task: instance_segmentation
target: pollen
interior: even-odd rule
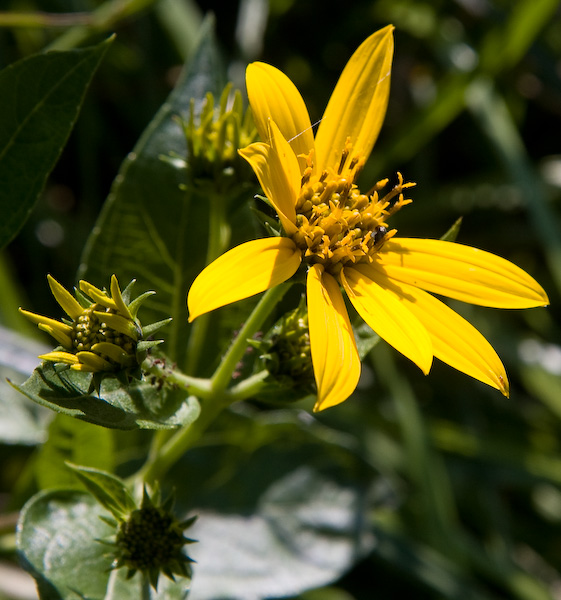
[[[404,197],[404,191],[415,183],[404,183],[402,175],[398,173],[398,183],[384,194],[389,179],[380,180],[367,194],[362,193],[355,182],[365,161],[358,157],[350,157],[352,148],[347,144],[341,154],[341,161],[337,170],[325,171],[318,175],[312,175],[313,169],[311,156],[307,157],[308,166],[304,171],[300,193],[296,203],[296,220],[297,230],[291,237],[303,254],[303,260],[309,264],[321,263],[328,272],[336,276],[347,263],[370,263],[386,241],[395,235],[396,230],[388,228],[387,219],[412,201]]]

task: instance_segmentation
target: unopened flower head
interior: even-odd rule
[[[508,394],[508,382],[504,367],[492,347],[476,329],[429,292],[480,305],[505,308],[525,308],[548,305],[547,294],[532,277],[511,263],[488,252],[442,240],[397,238],[387,221],[393,213],[410,202],[403,194],[409,186],[398,173],[396,186],[384,193],[387,180],[382,180],[365,194],[357,186],[357,178],[377,139],[388,104],[393,46],[393,26],[387,26],[367,38],[350,58],[331,97],[315,136],[305,103],[291,80],[276,68],[260,62],[248,65],[246,78],[249,100],[262,142],[252,144],[239,152],[251,165],[272,208],[278,216],[281,225],[278,236],[247,242],[227,252],[208,266],[193,283],[188,299],[191,320],[206,312],[266,290],[290,279],[301,267],[305,268],[310,344],[317,390],[316,411],[342,402],[355,390],[360,374],[360,361],[342,290],[365,322],[382,338],[428,373],[434,356],[465,373]]]
[[[287,390],[300,392],[299,397],[315,392],[315,388],[308,323],[308,316],[305,303],[301,303],[297,308],[284,315],[262,339],[254,340],[250,343],[259,353],[257,369],[265,369],[269,372],[272,381],[283,386]],[[291,399],[295,394],[290,394]]]
[[[136,316],[140,305],[152,292],[146,292],[131,302],[125,301],[129,294],[132,282],[122,294],[116,276],[112,275],[110,293],[104,291],[85,281],[80,281],[76,296],[72,295],[52,277],[48,275],[48,282],[54,296],[69,318],[59,321],[21,309],[20,312],[53,337],[61,346],[55,350],[39,356],[41,359],[66,365],[75,370],[96,373],[124,373],[139,377],[139,367],[148,349],[161,342],[145,341],[146,336],[154,332],[169,321],[166,320],[149,326],[143,329]]]
[[[185,546],[196,541],[187,537],[183,533],[195,522],[196,516],[179,522],[173,512],[173,498],[161,503],[158,492],[152,499],[145,490],[141,506],[118,521],[104,517],[104,521],[118,529],[114,538],[106,541],[113,549],[114,557],[112,569],[127,568],[127,579],[132,577],[140,571],[150,582],[156,590],[160,573],[175,581],[175,576],[191,577],[191,565],[194,561],[185,553]]]
[[[195,100],[191,100],[188,119],[181,123],[186,137],[188,154],[188,167],[193,181],[200,185],[212,185],[222,192],[228,191],[234,186],[251,180],[247,164],[238,156],[238,150],[256,141],[258,133],[250,109],[244,110],[241,94],[239,90],[232,91],[232,84],[227,84],[216,106],[213,94],[208,92],[201,106],[196,106]]]

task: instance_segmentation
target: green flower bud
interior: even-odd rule
[[[127,568],[127,579],[139,572],[149,579],[152,586],[156,590],[160,573],[175,581],[175,576],[191,577],[192,572],[191,565],[194,561],[184,552],[185,545],[196,542],[184,535],[184,531],[195,521],[195,517],[180,522],[172,512],[173,500],[169,499],[160,506],[158,492],[152,499],[145,490],[141,506],[121,518],[118,523],[109,519],[105,521],[117,527],[115,539],[107,542],[112,547],[115,557],[111,569]]]
[[[253,175],[246,162],[238,154],[238,150],[257,140],[258,134],[249,108],[244,111],[242,97],[239,90],[232,91],[232,84],[228,84],[224,89],[216,106],[214,97],[210,92],[206,95],[201,108],[197,107],[194,100],[191,100],[188,119],[181,122],[185,134],[188,152],[187,165],[192,181],[199,186],[210,186],[217,192],[230,195],[238,186],[254,181]]]
[[[308,326],[308,317],[305,303],[301,302],[298,308],[284,315],[262,339],[252,341],[251,345],[257,349],[259,355],[256,365],[256,370],[265,369],[269,371],[268,386],[264,392],[264,400],[268,396],[283,400],[297,400],[309,394],[315,394],[315,386]]]

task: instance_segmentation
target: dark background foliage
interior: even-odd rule
[[[499,311],[454,305],[488,337],[506,364],[512,389],[510,400],[437,363],[427,378],[380,344],[367,362],[365,381],[347,404],[318,417],[324,424],[351,434],[366,460],[391,484],[391,499],[371,517],[381,530],[373,551],[331,589],[305,593],[301,599],[365,600],[373,598],[533,598],[561,597],[561,422],[561,362],[559,297],[561,288],[560,213],[561,175],[561,14],[556,2],[495,0],[377,0],[336,3],[284,0],[229,2],[163,0],[135,4],[133,14],[97,31],[86,31],[80,43],[94,43],[115,31],[117,38],[95,77],[76,126],[36,208],[21,233],[0,255],[0,325],[20,330],[25,328],[13,311],[20,304],[38,313],[58,315],[58,309],[47,292],[45,273],[51,273],[66,286],[73,285],[85,243],[121,163],[173,87],[181,65],[193,49],[202,16],[212,11],[229,77],[242,89],[245,63],[261,59],[282,69],[297,84],[308,104],[312,121],[319,119],[340,72],[354,48],[373,31],[391,22],[396,26],[391,98],[385,124],[370,162],[363,174],[364,187],[398,171],[416,183],[413,205],[396,216],[401,235],[439,238],[459,216],[463,219],[458,241],[500,254],[529,271],[547,289],[552,305],[547,310]],[[0,28],[0,68],[47,47],[71,47],[67,28]],[[0,489],[4,506],[17,511],[34,485],[18,477],[33,455],[33,445],[4,445]],[[96,11],[102,3],[83,0],[45,0],[25,2],[25,9],[56,13]],[[17,0],[3,0],[0,9],[15,12],[24,8]]]

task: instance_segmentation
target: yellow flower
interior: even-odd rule
[[[47,275],[49,286],[55,298],[70,319],[59,321],[21,309],[21,313],[54,338],[63,348],[38,356],[44,360],[67,365],[73,370],[96,373],[109,373],[123,371],[134,375],[149,348],[160,342],[142,341],[147,332],[152,333],[166,322],[163,321],[142,329],[135,316],[140,305],[152,292],[147,292],[129,303],[124,301],[116,276],[112,276],[110,294],[85,281],[80,281],[79,286],[81,293],[77,293],[77,299],[52,277]]]
[[[366,194],[361,193],[355,182],[378,136],[388,103],[393,42],[393,26],[388,26],[370,36],[355,52],[344,69],[321,120],[315,139],[307,109],[296,87],[281,71],[260,62],[248,66],[246,78],[249,100],[262,141],[251,145],[239,152],[250,163],[284,230],[283,236],[250,241],[231,250],[209,265],[197,278],[189,291],[188,302],[191,321],[201,314],[268,289],[290,279],[303,264],[307,270],[306,281],[311,351],[317,388],[317,411],[343,402],[355,389],[360,375],[360,362],[341,288],[359,314],[378,335],[428,373],[434,357],[508,395],[508,383],[504,367],[492,347],[474,327],[427,291],[478,305],[506,308],[524,308],[548,305],[547,294],[532,277],[508,261],[479,249],[441,240],[394,238],[396,231],[388,229],[387,218],[410,201],[403,198],[403,190],[409,187],[398,173],[398,184],[382,198],[380,193],[388,180],[381,181]]]

